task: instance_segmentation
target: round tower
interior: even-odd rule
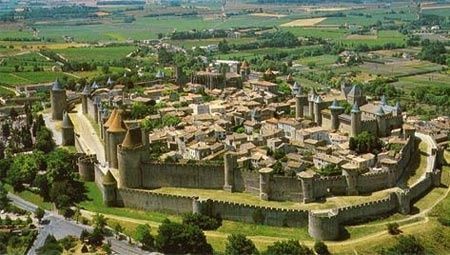
[[[351,196],[354,195],[358,195],[357,185],[358,173],[358,167],[355,165],[349,164],[345,164],[343,167],[342,175],[345,176],[347,189],[347,195]]]
[[[314,102],[317,95],[314,89],[314,87],[309,94],[308,99],[308,109],[310,118],[314,121]]]
[[[141,158],[142,154],[145,149],[145,147],[142,142],[142,135],[141,130],[138,126],[128,129],[125,137],[122,142],[117,148],[119,179],[118,183],[119,187],[130,188],[138,188],[142,186],[141,163],[142,165]]]
[[[385,112],[384,111],[382,106],[380,105],[378,109],[375,114],[376,114],[377,127],[378,131],[378,135],[382,137],[386,136],[389,132],[387,129]]]
[[[340,103],[335,99],[332,104],[329,108],[331,113],[331,130],[338,130],[339,128],[340,123],[339,120],[339,115],[343,112],[344,108],[338,104]]]
[[[340,228],[338,218],[338,213],[332,209],[327,211],[320,211],[316,212],[310,211],[308,217],[308,231],[311,236],[315,239],[320,240],[337,240],[340,235]]]
[[[400,190],[395,192],[395,194],[398,200],[398,209],[401,214],[409,214],[411,210],[411,205],[410,207],[411,201],[410,190],[408,189],[402,189]]]
[[[83,114],[87,114],[88,112],[88,98],[90,94],[90,89],[88,85],[86,85],[81,93],[82,105],[82,112]]]
[[[110,162],[109,140],[109,134],[107,131],[111,124],[115,118],[117,114],[117,109],[113,109],[108,119],[103,125],[103,139],[105,150],[105,160],[108,162]]]
[[[237,156],[234,152],[229,152],[224,155],[224,185],[223,189],[230,192],[233,192],[234,182],[234,171],[237,166]]]
[[[361,132],[361,112],[357,103],[354,103],[352,108],[351,111],[351,137],[355,137],[357,135]]]
[[[296,175],[300,179],[302,187],[303,203],[307,203],[315,201],[314,188],[315,175],[307,172],[301,172]]]
[[[89,155],[84,155],[80,157],[79,157],[77,161],[78,169],[81,180],[86,181],[94,181],[95,179],[95,169],[94,171],[95,165],[94,167],[95,161],[96,161],[95,156]]]
[[[61,129],[62,142],[62,146],[72,146],[75,144],[74,141],[74,127],[72,122],[67,112],[65,112],[64,115],[62,124]]]
[[[66,98],[66,91],[62,87],[58,80],[56,80],[53,84],[50,92],[51,102],[52,120],[62,120],[63,118],[63,114],[66,109],[66,103],[67,105]]]
[[[270,186],[271,176],[273,172],[273,169],[271,168],[263,168],[259,170],[260,178],[260,199],[263,200],[270,200]]]
[[[321,106],[322,102],[323,102],[320,96],[317,96],[314,102],[314,122],[316,122],[318,126],[320,126],[322,125],[322,121]]]
[[[113,168],[118,168],[117,148],[119,144],[121,144],[124,140],[127,131],[124,123],[122,117],[123,112],[122,110],[118,110],[117,109],[115,118],[111,122],[107,131],[107,135],[109,143],[108,144],[108,148],[104,148],[109,150],[109,166]]]
[[[117,198],[116,193],[117,187],[117,183],[115,179],[109,170],[108,170],[106,174],[104,175],[102,180],[103,190],[103,202],[105,206],[110,207],[115,206],[116,204]]]

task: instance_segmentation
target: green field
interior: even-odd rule
[[[6,73],[0,73],[0,84],[12,86],[21,85],[33,84],[42,83],[46,83],[66,76],[66,74],[59,72],[51,72],[46,71],[42,72],[28,72]]]
[[[97,47],[75,48],[69,48],[56,50],[54,51],[58,53],[70,61],[86,62],[94,61],[99,62],[115,60],[127,57],[126,56],[137,48],[133,46],[121,46],[119,47]]]
[[[393,85],[400,87],[407,90],[413,90],[418,87],[423,86],[424,86],[446,87],[450,86],[450,82],[449,75],[444,73],[441,73],[436,72],[432,73],[425,74],[419,75],[417,75],[405,77],[400,78],[398,82],[393,83]]]

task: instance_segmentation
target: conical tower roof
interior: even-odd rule
[[[113,84],[114,83],[112,79],[110,78],[112,77],[109,77],[106,83],[107,83],[108,86]]]
[[[362,96],[362,91],[360,87],[356,85],[353,85],[353,86],[348,95],[349,96],[355,97],[359,97]]]
[[[380,99],[380,101],[382,105],[386,105],[387,103],[386,96],[384,95],[382,95]]]
[[[58,91],[63,90],[63,89],[58,79],[57,79],[53,82],[52,87],[52,91]]]
[[[98,83],[97,83],[95,80],[91,86],[91,89],[94,90],[98,89],[99,87]]]
[[[138,147],[142,145],[142,137],[141,128],[139,127],[133,127],[129,129],[128,129],[127,133],[122,143],[122,145],[124,148],[128,148],[130,149]]]
[[[115,184],[117,183],[111,172],[108,170],[106,174],[103,176],[102,181],[103,184]]]
[[[72,128],[74,127],[72,122],[67,112],[65,112],[63,117],[62,126],[64,128]]]
[[[381,116],[385,115],[385,113],[382,106],[380,105],[377,110],[376,113],[376,115]]]
[[[123,120],[122,116],[123,112],[122,110],[117,110],[116,113],[115,117],[110,124],[108,130],[106,131],[114,133],[126,132],[126,127],[123,121]]]
[[[241,69],[245,69],[249,68],[249,65],[247,61],[245,60],[244,60],[241,65]]]
[[[293,77],[291,73],[290,72],[286,79],[287,82],[291,82],[294,81]]]
[[[354,113],[359,113],[360,111],[358,104],[355,102],[352,107],[351,112]]]
[[[334,99],[330,107],[328,108],[333,109],[343,109],[343,108],[339,103],[337,100],[338,99]]]
[[[116,116],[117,112],[117,109],[114,108],[110,115],[108,119],[104,124],[103,126],[107,128],[110,126],[113,121],[113,120]]]
[[[321,97],[319,96],[318,95],[315,99],[315,103],[322,103],[323,101]]]
[[[86,84],[82,92],[80,93],[83,95],[90,95],[90,91],[91,93],[89,86],[87,85]]]

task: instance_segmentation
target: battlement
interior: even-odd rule
[[[370,201],[365,203],[357,204],[349,206],[336,208],[336,209],[338,212],[339,213],[349,211],[366,207],[371,207],[387,203],[392,202],[393,197],[390,193],[387,197],[377,200]]]
[[[217,161],[218,162],[204,161],[199,161],[195,163],[186,162],[186,163],[165,162],[158,161],[145,161],[142,163],[146,164],[160,166],[180,166],[193,167],[212,166],[219,167],[224,165],[223,162]]]

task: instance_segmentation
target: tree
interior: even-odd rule
[[[7,196],[8,192],[5,188],[2,182],[0,182],[0,210],[2,210],[8,208],[9,204],[9,200]]]
[[[38,222],[42,222],[41,221],[45,214],[45,210],[39,207],[35,210],[35,212],[34,213],[36,218],[38,219]]]
[[[276,242],[272,245],[268,247],[266,252],[264,253],[267,255],[314,255],[314,252],[309,248],[305,246],[300,244],[297,240],[290,240],[286,241],[278,241]]]
[[[198,227],[203,230],[214,230],[220,227],[222,223],[222,219],[219,217],[211,217],[197,213],[185,213],[187,214],[183,214],[183,219],[182,223],[188,225],[193,225]]]
[[[316,241],[314,245],[314,250],[317,254],[318,255],[329,255],[330,253],[328,249],[328,248],[324,242],[320,241]]]
[[[364,131],[354,137],[351,137],[349,143],[349,147],[350,149],[355,151],[358,153],[375,153],[381,149],[382,145],[382,143],[380,139],[372,134],[366,131]]]
[[[55,142],[54,142],[52,133],[49,129],[45,127],[41,127],[37,132],[36,137],[35,149],[42,151],[45,153],[49,153],[50,152],[56,147]]]
[[[415,237],[411,235],[406,235],[408,236],[401,236],[397,239],[397,243],[391,247],[389,248],[383,248],[380,252],[381,255],[388,255],[407,254],[422,255],[426,254],[425,249],[418,239]]]
[[[5,139],[9,137],[11,133],[10,130],[10,125],[6,122],[5,121],[2,125],[2,134],[4,139],[5,137]]]
[[[55,254],[60,254],[63,252],[63,248],[58,242],[53,235],[48,235],[45,241],[43,246],[36,250],[36,253],[39,255],[47,255],[51,254],[51,255]]]
[[[146,250],[150,250],[154,245],[154,239],[150,232],[150,226],[146,224],[144,225],[139,225],[136,229],[136,240],[140,242],[142,245],[142,249]]]
[[[160,226],[158,230],[158,234],[155,239],[155,245],[158,251],[165,253],[174,254],[184,254],[188,253],[199,254],[212,254],[213,252],[211,245],[207,243],[206,238],[202,230],[195,226],[176,223],[165,220]]]
[[[93,218],[93,222],[95,227],[98,228],[103,231],[107,223],[106,219],[103,214],[101,214],[97,213]]]
[[[250,255],[259,254],[259,253],[254,244],[252,241],[241,234],[233,234],[229,236],[228,237],[228,241],[226,245],[225,251],[225,255]]]

